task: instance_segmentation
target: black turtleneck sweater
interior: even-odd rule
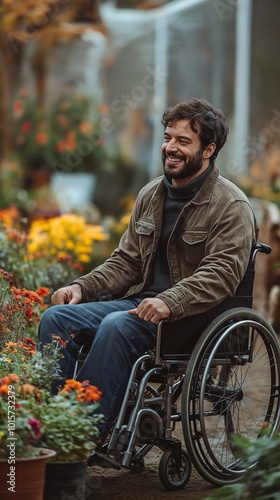
[[[170,271],[167,258],[167,252],[169,237],[180,214],[184,206],[194,197],[201,187],[209,173],[211,169],[210,165],[206,170],[195,179],[184,186],[176,187],[171,184],[170,179],[166,176],[164,177],[164,181],[166,188],[166,192],[163,210],[162,228],[161,235],[153,263],[152,275],[151,280],[147,288],[141,293],[141,297],[153,297],[172,286],[170,275]]]

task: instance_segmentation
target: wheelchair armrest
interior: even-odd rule
[[[163,329],[163,324],[165,320],[161,320],[158,325],[157,330],[156,349],[155,365],[162,365],[161,352],[161,345]]]

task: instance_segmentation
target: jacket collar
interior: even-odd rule
[[[192,200],[191,199],[190,204],[197,205],[203,205],[209,203],[212,192],[215,185],[219,176],[219,169],[216,164],[214,164],[203,184]],[[166,187],[164,181],[164,176],[159,176],[161,177],[157,178],[158,184],[153,196],[154,200],[157,196],[161,196],[164,191],[165,193]]]

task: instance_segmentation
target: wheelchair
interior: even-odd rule
[[[155,446],[163,451],[159,463],[159,479],[166,490],[179,490],[188,483],[193,465],[202,478],[211,484],[219,486],[238,481],[245,470],[232,436],[237,433],[251,440],[262,438],[263,428],[268,426],[271,437],[278,431],[280,414],[279,401],[280,351],[278,336],[264,316],[252,308],[255,257],[258,252],[269,254],[271,250],[268,245],[259,243],[253,248],[247,271],[234,297],[213,308],[210,315],[187,318],[175,322],[161,321],[158,326],[156,347],[139,358],[133,366],[119,414],[114,424],[110,438],[100,452],[93,452],[93,464],[108,467],[141,470],[145,467],[144,457]],[[81,346],[76,366],[76,374],[86,355],[85,346]],[[173,436],[176,426],[181,423],[185,449],[179,439]]]

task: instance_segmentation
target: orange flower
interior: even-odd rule
[[[43,297],[47,297],[50,293],[50,290],[46,287],[40,286],[42,287],[39,287],[36,291],[36,292],[39,296],[43,298]]]
[[[0,384],[3,385],[8,385],[10,382],[10,377],[8,376],[6,376],[0,379]]]
[[[17,346],[17,343],[15,342],[9,341],[6,345],[6,347],[11,348]]]
[[[61,110],[66,111],[70,108],[70,103],[66,101],[65,101],[61,102],[61,103],[59,107]]]
[[[59,392],[60,394],[64,392],[69,392],[72,390],[77,390],[81,389],[82,385],[81,382],[78,381],[73,379],[67,379],[65,382],[63,389]]]
[[[56,118],[56,122],[60,124],[61,126],[65,127],[69,125],[69,121],[67,117],[64,115],[57,115]]]
[[[75,100],[79,102],[79,101],[83,101],[85,98],[84,94],[82,92],[78,92],[75,96]]]
[[[27,233],[22,231],[18,231],[17,229],[10,227],[8,227],[7,230],[7,235],[9,240],[13,241],[19,246],[23,244],[27,239]]]
[[[13,112],[14,116],[20,118],[23,114],[24,109],[23,102],[20,100],[15,100],[13,106]]]
[[[77,400],[81,402],[98,402],[102,394],[98,389],[96,386],[89,385],[85,385],[82,389],[78,391]]]
[[[63,347],[66,347],[67,344],[66,341],[65,341],[58,336],[54,334],[52,334],[52,336],[53,340],[57,342],[57,343]]]
[[[15,382],[17,382],[18,379],[19,381],[19,377],[15,374],[11,374],[0,379],[0,394],[8,395],[9,391],[9,385]]]
[[[29,395],[37,395],[38,393],[38,388],[31,384],[27,383],[23,384],[22,384],[21,388],[21,392],[24,397],[28,396]]]
[[[41,132],[37,134],[36,134],[35,138],[37,143],[40,145],[44,145],[48,143],[48,137],[46,133],[42,132]]]
[[[32,354],[34,354],[36,353],[37,345],[36,341],[33,339],[29,337],[24,337],[20,342],[20,344],[23,348],[25,350]]]
[[[76,139],[75,141],[76,136],[75,132],[71,131],[66,135],[65,146],[65,148],[70,151],[74,151],[76,147]]]
[[[90,132],[92,128],[92,127],[91,123],[87,121],[83,121],[83,123],[82,121],[79,127],[79,130],[84,134],[86,134]]]
[[[0,385],[0,395],[5,394],[3,395],[8,395],[9,389],[8,390],[8,386],[7,384],[4,384]]]
[[[66,146],[65,142],[61,141],[55,144],[55,150],[59,153],[61,153],[65,151],[66,147]]]
[[[5,225],[9,227],[13,225],[17,219],[19,219],[20,214],[16,206],[13,205],[9,207],[0,211],[0,220],[4,222]]]
[[[105,104],[99,104],[98,107],[98,111],[99,111],[101,115],[108,115],[109,111],[109,109],[107,105]]]

